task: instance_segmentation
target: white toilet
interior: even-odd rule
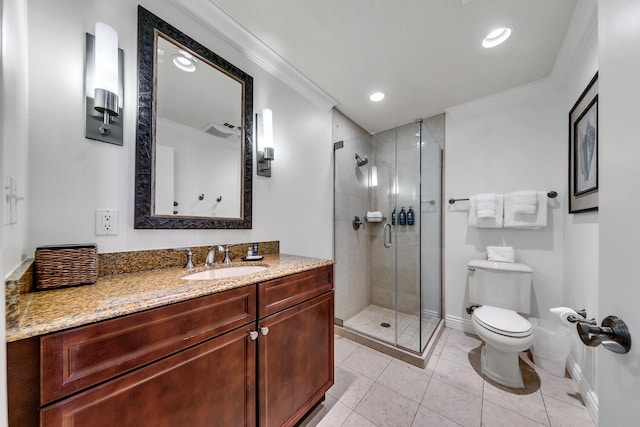
[[[469,302],[481,306],[474,309],[471,320],[476,333],[485,342],[481,354],[481,365],[482,373],[497,383],[514,388],[523,388],[524,384],[519,366],[518,353],[527,349],[533,344],[533,328],[530,322],[517,313],[530,314],[532,269],[526,264],[489,261],[485,260],[473,260],[468,263]]]

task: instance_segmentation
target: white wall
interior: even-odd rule
[[[493,104],[485,100],[448,110],[446,125],[445,184],[445,198],[465,198],[474,194],[490,192],[502,193],[530,189],[559,192],[558,199],[548,199],[548,227],[537,230],[499,229],[480,229],[467,226],[468,202],[458,202],[445,208],[445,312],[448,325],[468,329],[470,323],[464,308],[469,306],[467,284],[467,261],[486,258],[486,245],[513,246],[516,252],[516,260],[530,265],[534,270],[531,315],[535,317],[548,317],[548,309],[557,305],[562,299],[562,216],[565,211],[566,153],[565,124],[566,112],[561,107],[553,86],[547,81],[535,83],[500,95],[501,99]]]
[[[27,59],[24,54],[27,48],[27,14],[26,3],[21,0],[0,0],[2,24],[1,33],[2,47],[0,79],[0,154],[3,188],[8,184],[8,177],[13,176],[17,181],[19,195],[24,196],[27,186],[27,147],[28,143],[27,130],[27,82],[24,77],[27,72]],[[1,205],[4,225],[0,231],[0,243],[2,247],[2,260],[0,260],[0,277],[4,278],[19,264],[26,251],[27,243],[27,201],[18,202],[17,223],[6,225],[4,216],[6,201],[4,190]],[[7,425],[6,355],[6,345],[1,345],[0,350],[0,425]],[[0,342],[5,342],[6,320],[5,293],[0,291]]]
[[[468,296],[465,264],[470,259],[484,256],[484,248],[489,245],[514,245],[517,260],[533,266],[533,303],[531,316],[555,320],[547,309],[560,305],[586,309],[590,316],[598,317],[598,282],[599,236],[598,212],[568,215],[568,113],[598,69],[597,4],[595,0],[581,0],[578,4],[550,78],[462,106],[449,109],[447,119],[447,140],[445,160],[445,198],[459,198],[482,192],[503,192],[529,188],[558,191],[558,199],[549,201],[549,226],[540,231],[475,229],[466,226],[468,203],[459,202],[445,209],[445,310],[448,326],[469,330],[468,317],[463,310],[468,304]],[[579,344],[576,336],[570,359],[571,373],[577,380],[593,416],[597,417],[596,351]]]
[[[328,258],[332,257],[332,173],[331,112],[317,107],[285,85],[166,1],[141,0],[143,6],[254,77],[254,112],[268,107],[273,110],[276,151],[272,179],[254,176],[253,193],[253,230],[133,230],[133,207],[135,140],[135,127],[137,115],[137,2],[118,0],[107,3],[95,0],[67,0],[63,1],[31,0],[29,4],[29,185],[28,200],[30,204],[29,253],[38,245],[95,241],[102,252],[269,240],[280,240],[282,252]],[[84,32],[92,33],[96,20],[106,21],[118,31],[120,47],[125,51],[124,146],[120,147],[85,139],[83,89]],[[94,236],[94,214],[96,207],[120,210],[119,236]]]
[[[4,258],[3,265],[6,273],[10,272],[20,263],[26,252],[27,232],[27,222],[29,201],[26,197],[28,182],[27,154],[28,148],[28,106],[27,102],[28,84],[26,78],[28,64],[26,55],[27,47],[27,11],[26,2],[17,0],[6,0],[3,6],[2,53],[2,124],[3,156],[2,160],[3,198],[2,221],[4,233],[4,243],[3,248]],[[5,186],[9,185],[9,176],[14,178],[17,185],[18,195],[26,198],[17,202],[17,222],[13,224],[6,224],[5,211]]]
[[[590,317],[598,317],[598,303],[599,215],[598,211],[573,214],[568,214],[568,198],[563,217],[563,284],[562,305],[579,309],[585,308]],[[589,1],[582,4],[582,8],[577,9],[573,19],[576,26],[580,21],[587,29],[580,54],[575,56],[573,64],[562,76],[558,65],[554,71],[555,76],[562,80],[560,95],[561,107],[566,113],[568,123],[568,113],[598,70],[598,46],[597,1]],[[598,385],[596,379],[596,363],[598,351],[583,345],[576,336],[570,357],[571,374],[575,378],[579,377],[581,392],[593,417],[597,417],[597,403]],[[565,144],[569,143],[565,130]],[[565,165],[569,166],[567,157]],[[568,188],[567,182],[564,188]]]

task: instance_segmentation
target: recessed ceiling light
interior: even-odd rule
[[[373,92],[369,97],[370,100],[374,102],[378,102],[383,100],[385,97],[386,96],[385,93],[381,92]]]
[[[485,48],[491,48],[501,44],[509,38],[512,32],[512,29],[508,27],[501,27],[503,28],[498,28],[490,32],[483,40],[482,45]]]
[[[179,49],[179,55],[173,55],[172,58],[174,65],[180,69],[187,72],[194,72],[197,67],[196,61],[194,57],[186,52]]]

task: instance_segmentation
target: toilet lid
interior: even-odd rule
[[[502,335],[517,337],[523,337],[531,335],[532,331],[532,326],[530,322],[514,311],[485,305],[474,310],[473,315],[478,323],[487,329]]]

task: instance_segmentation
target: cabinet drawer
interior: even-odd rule
[[[262,318],[329,291],[333,289],[333,266],[328,266],[308,271],[266,282],[258,284],[258,317]]]
[[[40,347],[42,376],[41,395],[42,405],[111,378],[256,320],[256,286],[247,286],[143,312],[125,316],[49,335],[42,338]]]
[[[217,337],[105,383],[69,397],[40,410],[41,427],[85,426],[98,427],[131,426],[209,427],[213,426],[236,427],[255,427],[256,390],[255,385],[256,366],[255,362],[256,344],[250,339],[246,329],[241,327],[224,335]]]

